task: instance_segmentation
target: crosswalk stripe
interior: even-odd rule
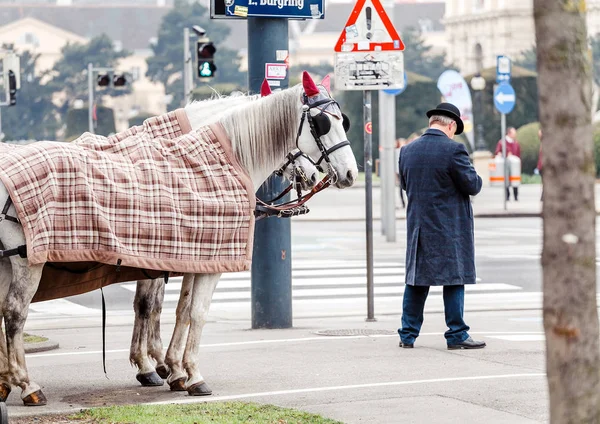
[[[292,295],[294,299],[323,298],[338,297],[357,297],[366,296],[366,286],[363,280],[363,285],[356,287],[324,288],[294,289]],[[213,296],[213,301],[249,301],[251,295],[250,288],[248,285],[246,290],[218,292],[216,291]],[[471,292],[512,291],[522,290],[521,287],[501,283],[495,284],[491,284],[468,285],[466,291]],[[399,296],[403,294],[406,286],[398,284],[389,286],[374,286],[374,293],[376,297],[380,297]],[[164,302],[178,302],[180,293],[176,293],[165,293]],[[431,287],[430,293],[435,294],[442,293],[443,287]]]

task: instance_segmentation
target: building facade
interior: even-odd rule
[[[447,44],[447,62],[456,64],[463,74],[471,74],[479,70],[495,66],[497,54],[505,54],[514,60],[520,57],[523,52],[533,47],[535,43],[535,32],[533,14],[533,0],[446,0],[444,22]],[[588,32],[591,37],[600,33],[600,0],[589,0],[587,4],[588,8]]]

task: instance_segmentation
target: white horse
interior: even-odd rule
[[[297,147],[335,176],[335,185],[339,188],[350,187],[354,182],[358,173],[357,164],[346,138],[343,116],[339,107],[324,88],[318,89],[308,74],[304,72],[302,84],[236,108],[229,112],[218,121],[231,142],[234,154],[242,167],[246,169],[256,188],[267,178],[285,154]],[[17,256],[10,256],[10,265],[4,260],[0,260],[0,302],[6,330],[6,346],[1,346],[5,354],[0,364],[0,388],[8,388],[12,385],[22,388],[21,397],[25,405],[42,405],[47,403],[39,385],[29,378],[24,354],[23,331],[30,303],[38,288],[44,264],[29,264],[27,260]],[[221,274],[197,274],[185,276],[176,315],[176,325],[165,362],[170,369],[169,383],[185,378],[185,389],[192,395],[202,395],[211,393],[199,370],[199,349],[202,330],[207,317],[213,292]],[[21,224],[4,219],[0,224],[0,248],[15,249],[27,243]],[[0,203],[5,204],[9,197],[8,189],[0,183]],[[7,212],[13,216],[16,212],[13,205]],[[188,314],[183,310],[186,304],[190,305]]]
[[[160,318],[164,298],[165,284],[162,279],[149,280],[138,280],[133,304],[135,316],[130,351],[130,362],[139,370],[135,378],[144,386],[160,386],[169,375],[169,370],[166,364],[160,332]],[[190,103],[184,109],[189,120],[193,131],[217,121],[229,110],[243,104],[259,99],[272,93],[266,81],[261,88],[261,94],[252,96],[238,95],[218,97],[208,100]],[[299,190],[311,190],[316,184],[319,176],[319,172],[315,164],[298,149],[295,149],[286,156],[286,160],[278,166],[275,172],[290,181],[295,185],[299,185]],[[181,384],[172,386],[174,390],[183,390]],[[327,89],[329,80],[324,80]]]

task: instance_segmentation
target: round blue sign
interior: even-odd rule
[[[393,89],[383,89],[382,91],[388,94],[393,95],[398,95],[405,91],[407,86],[408,85],[406,71],[404,74],[404,84],[403,88]]]
[[[516,101],[516,95],[514,90],[512,86],[508,83],[500,83],[494,93],[494,104],[496,108],[500,113],[505,114],[509,114],[514,109]]]

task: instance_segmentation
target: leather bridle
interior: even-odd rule
[[[324,160],[328,165],[328,173],[334,178],[333,182],[337,181],[337,175],[331,165],[331,161],[329,155],[343,147],[352,145],[348,140],[344,140],[327,149],[326,149],[320,137],[324,135],[330,130],[325,131],[321,128],[319,123],[325,119],[330,120],[326,115],[325,109],[330,106],[335,105],[339,108],[339,104],[331,98],[318,101],[310,105],[308,103],[308,96],[304,95],[303,98],[302,115],[296,139],[296,145],[299,150],[298,142],[303,130],[305,118],[308,121],[311,134],[313,137],[322,156],[315,162],[309,157],[309,159],[322,173],[324,171],[320,163]],[[314,108],[320,109],[320,113],[314,117],[309,111]]]
[[[325,109],[330,106],[335,105],[339,108],[339,104],[331,98],[318,101],[309,105],[308,96],[304,95],[303,99],[302,114],[296,138],[296,146],[299,150],[295,153],[289,153],[286,157],[286,161],[274,174],[282,176],[287,167],[295,164],[295,160],[303,154],[298,145],[299,140],[304,126],[304,120],[308,121],[310,131],[321,154],[320,158],[316,162],[306,155],[309,161],[314,164],[319,171],[325,172],[321,164],[324,160],[328,165],[328,173],[310,192],[302,197],[298,178],[307,178],[297,167],[296,181],[291,183],[285,190],[276,197],[268,201],[263,201],[257,197],[256,201],[255,216],[257,221],[270,216],[287,217],[305,214],[310,211],[304,204],[317,193],[325,189],[337,181],[337,174],[331,165],[330,154],[343,147],[352,145],[348,140],[344,140],[327,149],[320,138],[329,132],[330,126],[329,118],[326,114]],[[291,191],[295,184],[298,195],[297,199],[276,205],[273,204]],[[344,128],[347,133],[349,127],[349,119],[342,113]],[[309,111],[314,108],[319,108],[320,114],[313,116]]]

